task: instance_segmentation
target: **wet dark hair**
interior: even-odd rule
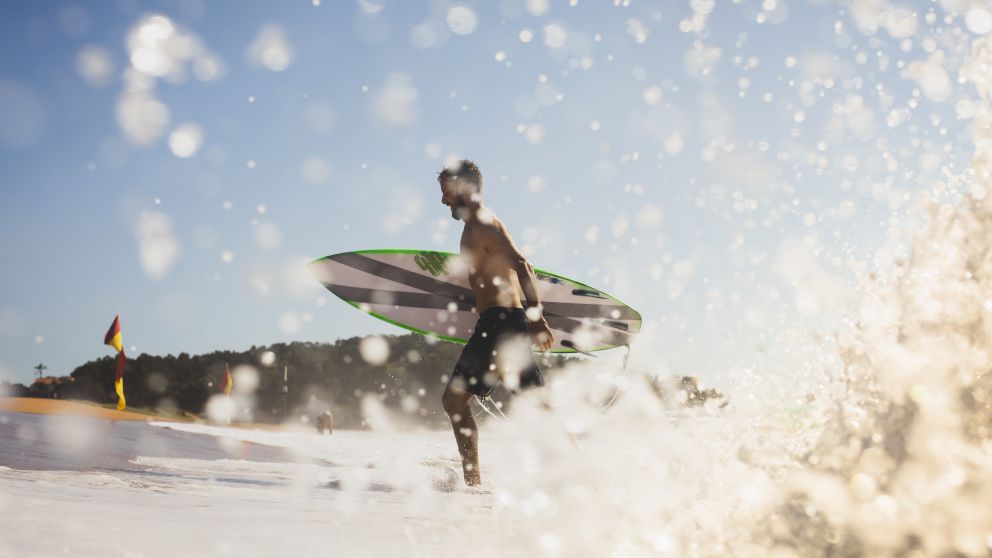
[[[475,163],[467,159],[463,159],[446,166],[440,171],[437,178],[440,184],[445,178],[459,179],[472,184],[476,186],[476,190],[481,192],[483,184],[483,177],[480,170]]]

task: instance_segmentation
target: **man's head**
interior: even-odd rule
[[[482,196],[483,177],[479,169],[471,160],[461,160],[446,166],[438,175],[438,179],[442,193],[442,203],[451,209],[452,218],[459,220],[467,218],[470,210],[481,204]]]

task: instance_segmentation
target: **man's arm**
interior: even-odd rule
[[[539,293],[536,287],[536,277],[532,266],[526,258],[516,250],[514,245],[515,251],[513,255],[514,270],[516,271],[522,292],[526,300],[525,308],[536,308],[542,311],[542,307]]]
[[[536,278],[531,264],[522,254],[516,246],[505,227],[502,223],[497,221],[493,225],[490,230],[492,234],[491,238],[494,242],[493,252],[504,254],[508,257],[517,275],[520,286],[526,301],[526,308],[541,307],[540,296],[536,287]]]
[[[554,344],[554,337],[543,315],[543,309],[536,283],[536,278],[533,267],[516,246],[502,222],[496,221],[493,228],[495,244],[495,249],[507,255],[510,260],[517,275],[522,293],[526,301],[525,306],[528,319],[531,323],[535,343],[543,350],[548,350]]]

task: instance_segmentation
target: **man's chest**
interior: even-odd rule
[[[470,265],[473,268],[477,267],[481,259],[485,257],[488,251],[485,246],[471,226],[467,225],[462,233],[460,244],[460,251],[461,255]]]

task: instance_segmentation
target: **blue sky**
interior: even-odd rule
[[[854,281],[853,262],[872,262],[895,218],[903,218],[909,196],[963,166],[969,157],[967,88],[956,86],[954,70],[982,25],[928,2],[878,3],[778,2],[432,1],[119,1],[114,3],[6,2],[0,11],[0,377],[27,383],[39,361],[59,375],[110,351],[100,341],[115,314],[121,313],[125,345],[131,353],[197,353],[296,340],[329,341],[345,336],[398,331],[339,302],[305,274],[305,261],[341,251],[374,248],[456,248],[460,227],[440,204],[434,177],[447,157],[475,159],[486,177],[486,199],[536,265],[603,288],[642,312],[652,336],[641,357],[646,366],[720,380],[750,362],[770,374],[792,369],[803,357],[787,346],[797,333],[827,332],[843,318],[842,304]]]

